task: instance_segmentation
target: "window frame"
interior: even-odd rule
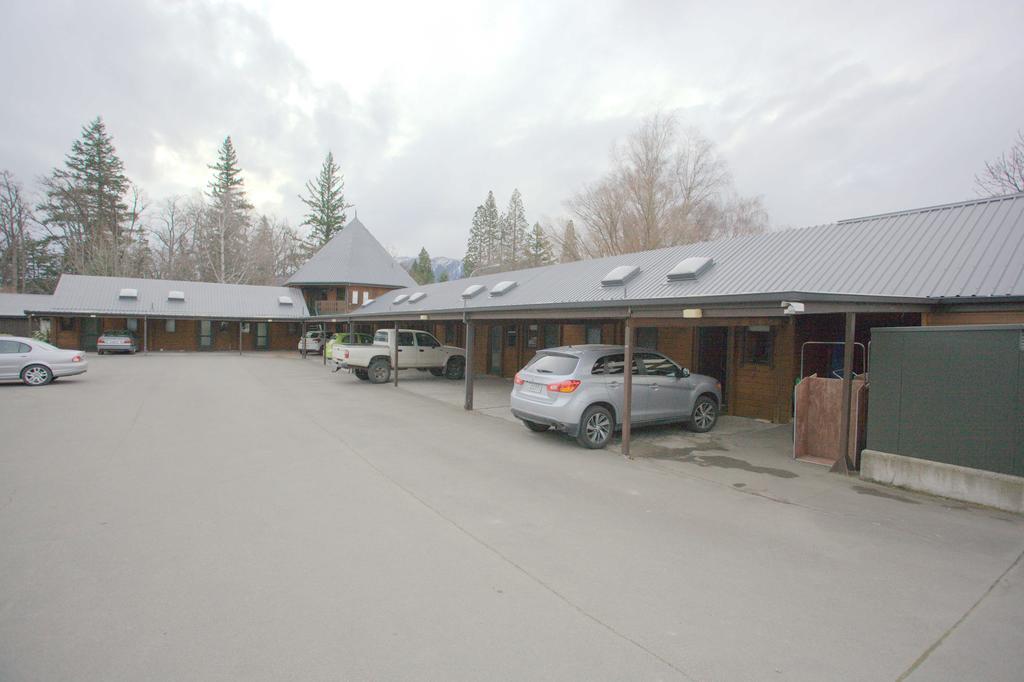
[[[165,333],[176,333],[176,318],[166,318],[164,328]]]
[[[637,347],[648,348],[653,350],[657,350],[659,338],[658,327],[648,326],[636,328],[636,336],[635,341]],[[648,334],[653,334],[654,340],[654,344],[647,344],[643,342],[642,338],[644,331]]]
[[[519,340],[518,329],[518,325],[513,324],[511,325],[506,325],[505,330],[505,348],[516,348]]]
[[[775,327],[771,327],[766,331],[751,331],[750,326],[743,328],[741,336],[742,337],[741,354],[741,364],[747,365],[762,366],[770,368],[774,368]],[[754,335],[764,335],[766,344],[766,355],[756,354],[751,342],[755,338]]]
[[[603,325],[592,323],[585,323],[585,343],[589,345],[599,345],[603,343]],[[596,330],[597,334],[597,341],[591,341],[591,333]]]

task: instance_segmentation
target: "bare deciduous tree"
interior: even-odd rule
[[[680,130],[676,118],[657,115],[649,119],[612,152],[613,168],[605,177],[587,186],[569,201],[569,207],[586,228],[581,240],[586,256],[595,257],[633,252],[727,236],[760,232],[767,228],[767,214],[759,198],[744,198],[736,196],[727,164],[717,153],[712,143],[695,129]]]
[[[7,289],[21,293],[25,288],[31,237],[29,233],[29,225],[32,218],[31,208],[24,196],[20,185],[11,173],[5,170],[0,173],[0,289]]]
[[[201,198],[186,199],[176,195],[164,200],[161,204],[152,229],[155,274],[158,278],[177,280],[194,280],[198,274],[195,258],[195,240],[197,228],[203,216],[204,207]]]
[[[1024,192],[1024,132],[1018,130],[1017,139],[1009,150],[996,159],[985,163],[985,171],[975,176],[976,189],[978,194],[984,196],[994,196]]]

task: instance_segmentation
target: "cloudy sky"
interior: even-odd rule
[[[530,221],[562,219],[567,197],[607,169],[609,146],[653,112],[672,112],[713,139],[729,162],[740,193],[763,195],[774,226],[794,226],[970,198],[975,171],[1010,145],[1024,122],[1023,2],[777,2],[557,2],[318,2],[294,0],[251,2],[4,2],[0,24],[0,55],[5,66],[0,114],[0,164],[28,184],[60,162],[83,124],[100,113],[107,122],[130,176],[155,200],[205,187],[217,146],[227,133],[234,138],[250,195],[259,208],[299,224],[303,210],[297,197],[330,148],[343,168],[348,198],[380,241],[407,255],[425,245],[432,254],[461,257],[473,210],[492,188],[502,206],[514,187],[521,189]]]

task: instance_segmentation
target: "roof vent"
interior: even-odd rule
[[[169,301],[170,300],[185,301],[185,295],[183,291],[175,290],[170,290],[167,297]]]
[[[134,288],[122,288],[119,293],[119,298],[138,298],[138,290]]]
[[[511,280],[506,280],[498,283],[492,287],[489,295],[492,297],[502,296],[517,286],[517,281]]]
[[[416,292],[410,295],[408,299],[409,303],[414,303],[419,301],[426,297],[427,294],[424,292]]]
[[[484,285],[480,284],[473,284],[468,287],[462,292],[461,297],[464,299],[468,299],[472,298],[480,293],[485,289]]]
[[[400,294],[393,299],[392,303],[399,304],[403,302],[409,298],[409,294]]]
[[[714,264],[713,258],[707,257],[690,257],[681,261],[668,273],[667,277],[669,281],[685,281],[696,280]]]
[[[292,301],[291,297],[282,295],[278,297],[278,302],[282,305],[293,305],[293,301]]]
[[[607,287],[618,286],[622,286],[639,274],[639,267],[634,265],[621,265],[608,272],[601,281],[602,285]]]

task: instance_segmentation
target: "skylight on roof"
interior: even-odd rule
[[[409,298],[409,294],[400,294],[393,299],[392,303],[399,304],[405,301]]]
[[[472,298],[480,293],[485,289],[484,285],[480,284],[472,284],[463,291],[461,295],[462,299],[468,299]]]
[[[517,281],[511,280],[505,280],[507,281],[502,281],[496,284],[492,287],[489,295],[492,297],[502,296],[517,286]]]
[[[138,298],[138,293],[137,289],[133,288],[122,288],[119,293],[119,298]]]
[[[696,280],[714,264],[713,258],[708,257],[690,257],[679,262],[667,275],[668,281],[687,281]]]
[[[291,297],[282,295],[278,297],[278,302],[282,305],[293,305],[293,301],[292,301]]]
[[[175,290],[170,290],[168,293],[168,300],[176,300],[183,301],[185,300],[185,296],[183,291]]]
[[[608,272],[601,281],[602,285],[607,287],[624,285],[638,274],[640,270],[638,266],[634,265],[621,265]]]
[[[409,303],[414,303],[419,301],[426,297],[427,294],[424,292],[415,292],[408,299]]]

